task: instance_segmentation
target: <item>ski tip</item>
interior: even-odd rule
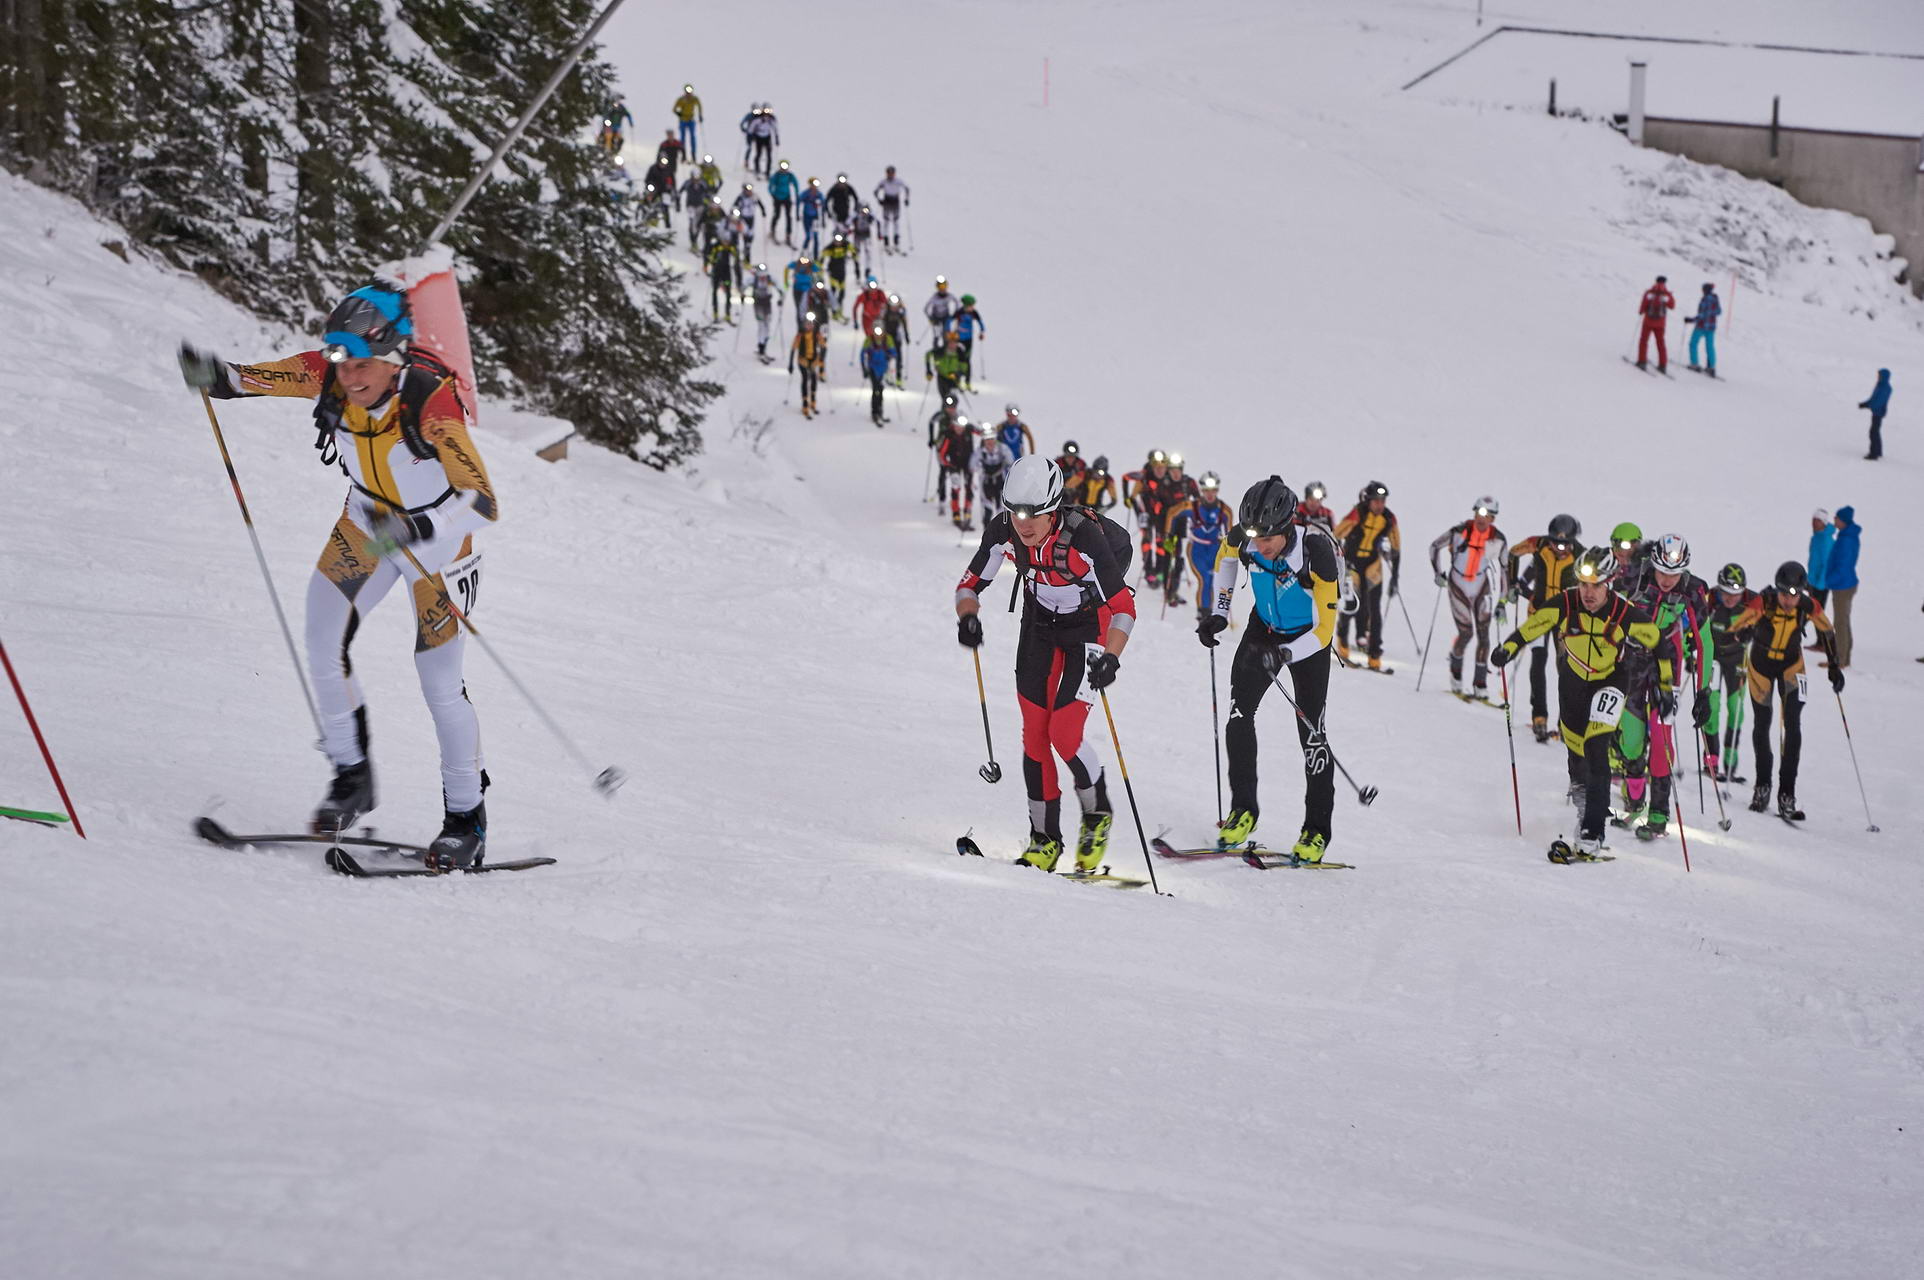
[[[194,830],[197,837],[207,842],[217,844],[227,844],[233,842],[230,833],[220,824],[210,817],[202,816],[197,819],[194,825]]]
[[[977,843],[968,835],[956,839],[955,846],[957,856],[968,856],[981,857],[985,856]]]

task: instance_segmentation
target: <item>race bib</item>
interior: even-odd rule
[[[481,554],[476,552],[449,563],[441,571],[441,577],[448,594],[456,606],[464,616],[472,617],[477,602],[480,573]]]
[[[1615,727],[1619,723],[1624,709],[1625,699],[1623,692],[1614,688],[1607,687],[1598,691],[1593,698],[1589,719],[1591,723]]]
[[[1808,701],[1809,685],[1809,678],[1807,673],[1799,671],[1795,678],[1795,687],[1796,699],[1801,703]]]

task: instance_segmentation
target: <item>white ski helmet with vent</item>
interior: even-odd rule
[[[1031,517],[1055,511],[1060,505],[1063,497],[1063,479],[1060,471],[1052,459],[1033,453],[1021,457],[1011,469],[1003,489],[1002,498],[1004,505],[1016,516]]]

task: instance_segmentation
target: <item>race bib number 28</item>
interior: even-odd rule
[[[442,580],[452,601],[464,616],[472,616],[478,600],[481,559],[480,553],[476,552],[448,564],[441,571]]]
[[[1624,709],[1624,693],[1613,688],[1603,688],[1594,695],[1589,718],[1590,722],[1614,727],[1619,723]]]

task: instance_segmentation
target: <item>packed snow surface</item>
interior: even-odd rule
[[[1924,567],[1909,550],[1919,474],[1917,304],[1878,275],[1868,228],[1737,187],[1679,182],[1663,217],[1649,211],[1670,164],[1594,124],[1470,110],[1393,88],[1474,36],[1469,6],[1237,4],[827,5],[809,13],[833,56],[817,67],[786,48],[792,8],[742,3],[625,11],[608,35],[644,139],[685,80],[705,97],[715,153],[739,179],[733,122],[752,99],[774,101],[797,169],[870,187],[893,162],[912,185],[913,254],[882,265],[915,311],[938,270],[979,297],[988,328],[973,412],[1017,401],[1051,451],[1067,436],[1130,467],[1151,446],[1179,448],[1234,495],[1272,471],[1346,495],[1381,478],[1404,527],[1407,606],[1387,618],[1393,678],[1332,674],[1330,742],[1378,803],[1339,798],[1333,851],[1355,871],[1257,873],[1236,862],[1157,866],[1165,897],[1072,884],[1006,864],[1024,836],[1005,580],[989,593],[984,661],[1003,784],[985,787],[975,683],[949,608],[967,550],[923,502],[922,387],[890,393],[890,427],[870,427],[842,333],[829,358],[831,416],[804,423],[734,330],[715,346],[728,389],[697,467],[664,477],[582,445],[560,466],[534,459],[507,406],[487,405],[479,439],[501,500],[475,622],[591,758],[632,778],[606,803],[482,653],[467,664],[488,747],[492,854],[560,859],[531,873],[381,884],[330,877],[313,851],[222,852],[190,836],[202,811],[239,830],[298,826],[326,777],[201,407],[180,387],[171,348],[184,334],[240,359],[297,349],[187,279],[102,250],[115,233],[44,191],[0,179],[0,263],[12,357],[0,371],[0,454],[15,495],[0,511],[0,628],[92,837],[0,823],[0,1275],[30,1277],[633,1276],[1904,1277],[1924,1249],[1917,757],[1924,706]],[[1524,836],[1516,834],[1502,715],[1440,693],[1447,615],[1417,694],[1418,645],[1434,600],[1421,549],[1487,491],[1515,538],[1570,510],[1594,540],[1621,518],[1691,538],[1700,574],[1736,558],[1759,580],[1804,549],[1811,509],[1854,503],[1865,532],[1848,709],[1876,834],[1868,834],[1836,701],[1813,679],[1796,829],[1741,807],[1725,834],[1686,771],[1683,840],[1618,841],[1614,864],[1553,867],[1542,849],[1571,826],[1559,748],[1517,741]],[[1110,700],[1146,830],[1197,843],[1215,820],[1208,663],[1185,614],[1149,598]],[[343,486],[315,461],[305,406],[264,400],[218,407],[280,594],[295,611]],[[433,735],[411,672],[407,613],[390,600],[358,638],[386,836],[424,840],[439,818]],[[1742,273],[1721,338],[1722,383],[1626,368],[1638,293],[1662,271],[1684,297]],[[1922,46],[1918,16],[1875,5],[1727,4],[1691,21],[1749,38]],[[1263,709],[1264,837],[1294,836],[1301,763],[1283,706]],[[0,715],[0,804],[56,807],[25,725]],[[1896,373],[1886,462],[1862,462],[1862,400],[1881,365]],[[1767,255],[1710,234],[1724,202],[1806,253]],[[1606,5],[1613,27],[1660,32],[1673,5]],[[1110,847],[1117,871],[1143,872],[1126,810]],[[1518,4],[1503,19],[1548,21],[1562,5]],[[991,856],[953,856],[969,828]]]

